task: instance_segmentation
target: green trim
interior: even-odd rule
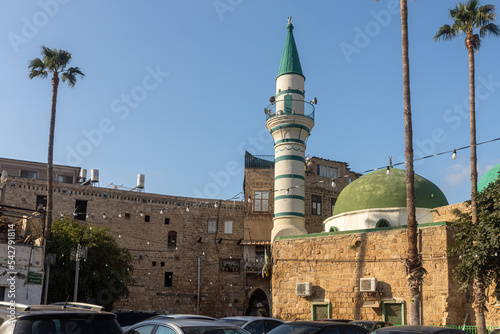
[[[284,143],[290,142],[297,143],[305,145],[305,141],[299,139],[287,138],[289,139],[285,139],[279,140],[274,144],[275,146],[279,144]]]
[[[298,217],[305,218],[305,215],[301,213],[297,212],[283,212],[279,213],[275,213],[274,215],[275,219],[276,217],[289,216],[294,216]]]
[[[327,318],[330,319],[331,317],[331,302],[312,302],[311,309],[312,320],[316,320],[318,319],[317,312],[317,307],[327,307]]]
[[[356,230],[350,230],[334,232],[324,232],[307,234],[290,236],[284,236],[278,237],[274,240],[289,239],[296,239],[303,238],[328,236],[337,235],[342,235],[359,233],[378,232],[392,230],[408,229],[406,225],[402,226],[393,226],[389,227],[368,229]],[[430,223],[418,224],[418,228],[422,228],[438,226],[447,226],[451,225],[451,222],[441,221],[443,222],[434,222]]]
[[[284,90],[276,94],[275,97],[277,97],[283,94],[292,93],[298,94],[304,96],[306,95],[301,91],[299,90],[290,89],[286,89],[288,90]]]
[[[287,160],[291,160],[300,161],[304,163],[305,163],[305,158],[300,156],[294,155],[285,155],[278,157],[274,159],[275,163],[276,163],[280,161]]]
[[[305,130],[308,132],[308,136],[310,133],[310,129],[306,126],[300,124],[290,123],[286,123],[274,127],[269,130],[271,134],[276,131],[281,129],[292,128],[297,128]]]
[[[274,180],[277,180],[283,178],[294,178],[298,179],[305,180],[305,176],[296,174],[282,174],[275,177]]]
[[[283,195],[279,196],[276,196],[274,199],[275,201],[285,199],[295,199],[305,201],[305,198],[301,196],[295,195]]]
[[[402,322],[403,323],[399,324],[394,323],[395,326],[401,325],[405,325],[405,304],[404,300],[382,300],[382,309],[383,321],[387,322],[387,314],[386,316],[387,311],[385,305],[388,304],[401,304],[401,318]]]

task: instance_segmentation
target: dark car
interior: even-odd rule
[[[265,317],[251,316],[235,316],[231,317],[225,317],[218,320],[231,323],[240,327],[244,329],[252,334],[263,334],[267,333],[276,327],[284,323],[284,321],[278,319]]]
[[[323,321],[295,321],[293,322],[287,322],[277,327],[269,332],[268,334],[365,334],[369,333],[366,329],[352,324],[343,322]]]
[[[434,326],[394,326],[392,327],[385,327],[374,331],[373,334],[468,334],[470,333],[460,330],[446,327]]]
[[[249,334],[243,329],[230,323],[219,321],[192,319],[173,319],[158,318],[154,319],[142,321],[127,328],[124,334]]]
[[[322,321],[337,322],[341,322],[348,323],[352,321],[353,320],[347,319],[328,319],[324,318],[326,319],[315,319],[315,321]]]
[[[366,329],[371,332],[373,331],[381,328],[393,326],[393,324],[388,322],[380,321],[360,320],[352,320],[354,321],[350,321],[350,323],[360,326]]]
[[[109,312],[104,312],[102,306],[80,303],[65,303],[49,305],[27,305],[2,301],[0,304],[0,334],[7,334],[36,333],[43,334],[47,333],[54,334],[70,333],[115,334],[123,334],[122,330],[116,320],[116,314]]]

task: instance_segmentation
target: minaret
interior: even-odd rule
[[[271,237],[273,241],[278,236],[306,234],[305,223],[305,159],[306,141],[314,125],[314,106],[316,99],[311,102],[304,101],[305,93],[304,85],[305,79],[302,71],[293,33],[293,26],[289,16],[287,28],[288,32],[276,82],[276,94],[269,99],[271,103],[265,110],[267,117],[266,126],[274,139],[275,161],[275,187],[273,228]]]

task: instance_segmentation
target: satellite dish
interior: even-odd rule
[[[275,96],[271,96],[269,99],[269,101],[272,105],[273,104],[275,103]]]
[[[1,173],[0,181],[3,182],[5,182],[6,181],[8,176],[8,172],[7,170],[3,170]]]

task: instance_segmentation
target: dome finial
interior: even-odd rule
[[[292,16],[290,16],[286,19],[288,20],[288,24],[292,24],[291,23]]]
[[[392,160],[392,156],[390,156],[389,159],[389,164],[391,168],[393,167]]]

